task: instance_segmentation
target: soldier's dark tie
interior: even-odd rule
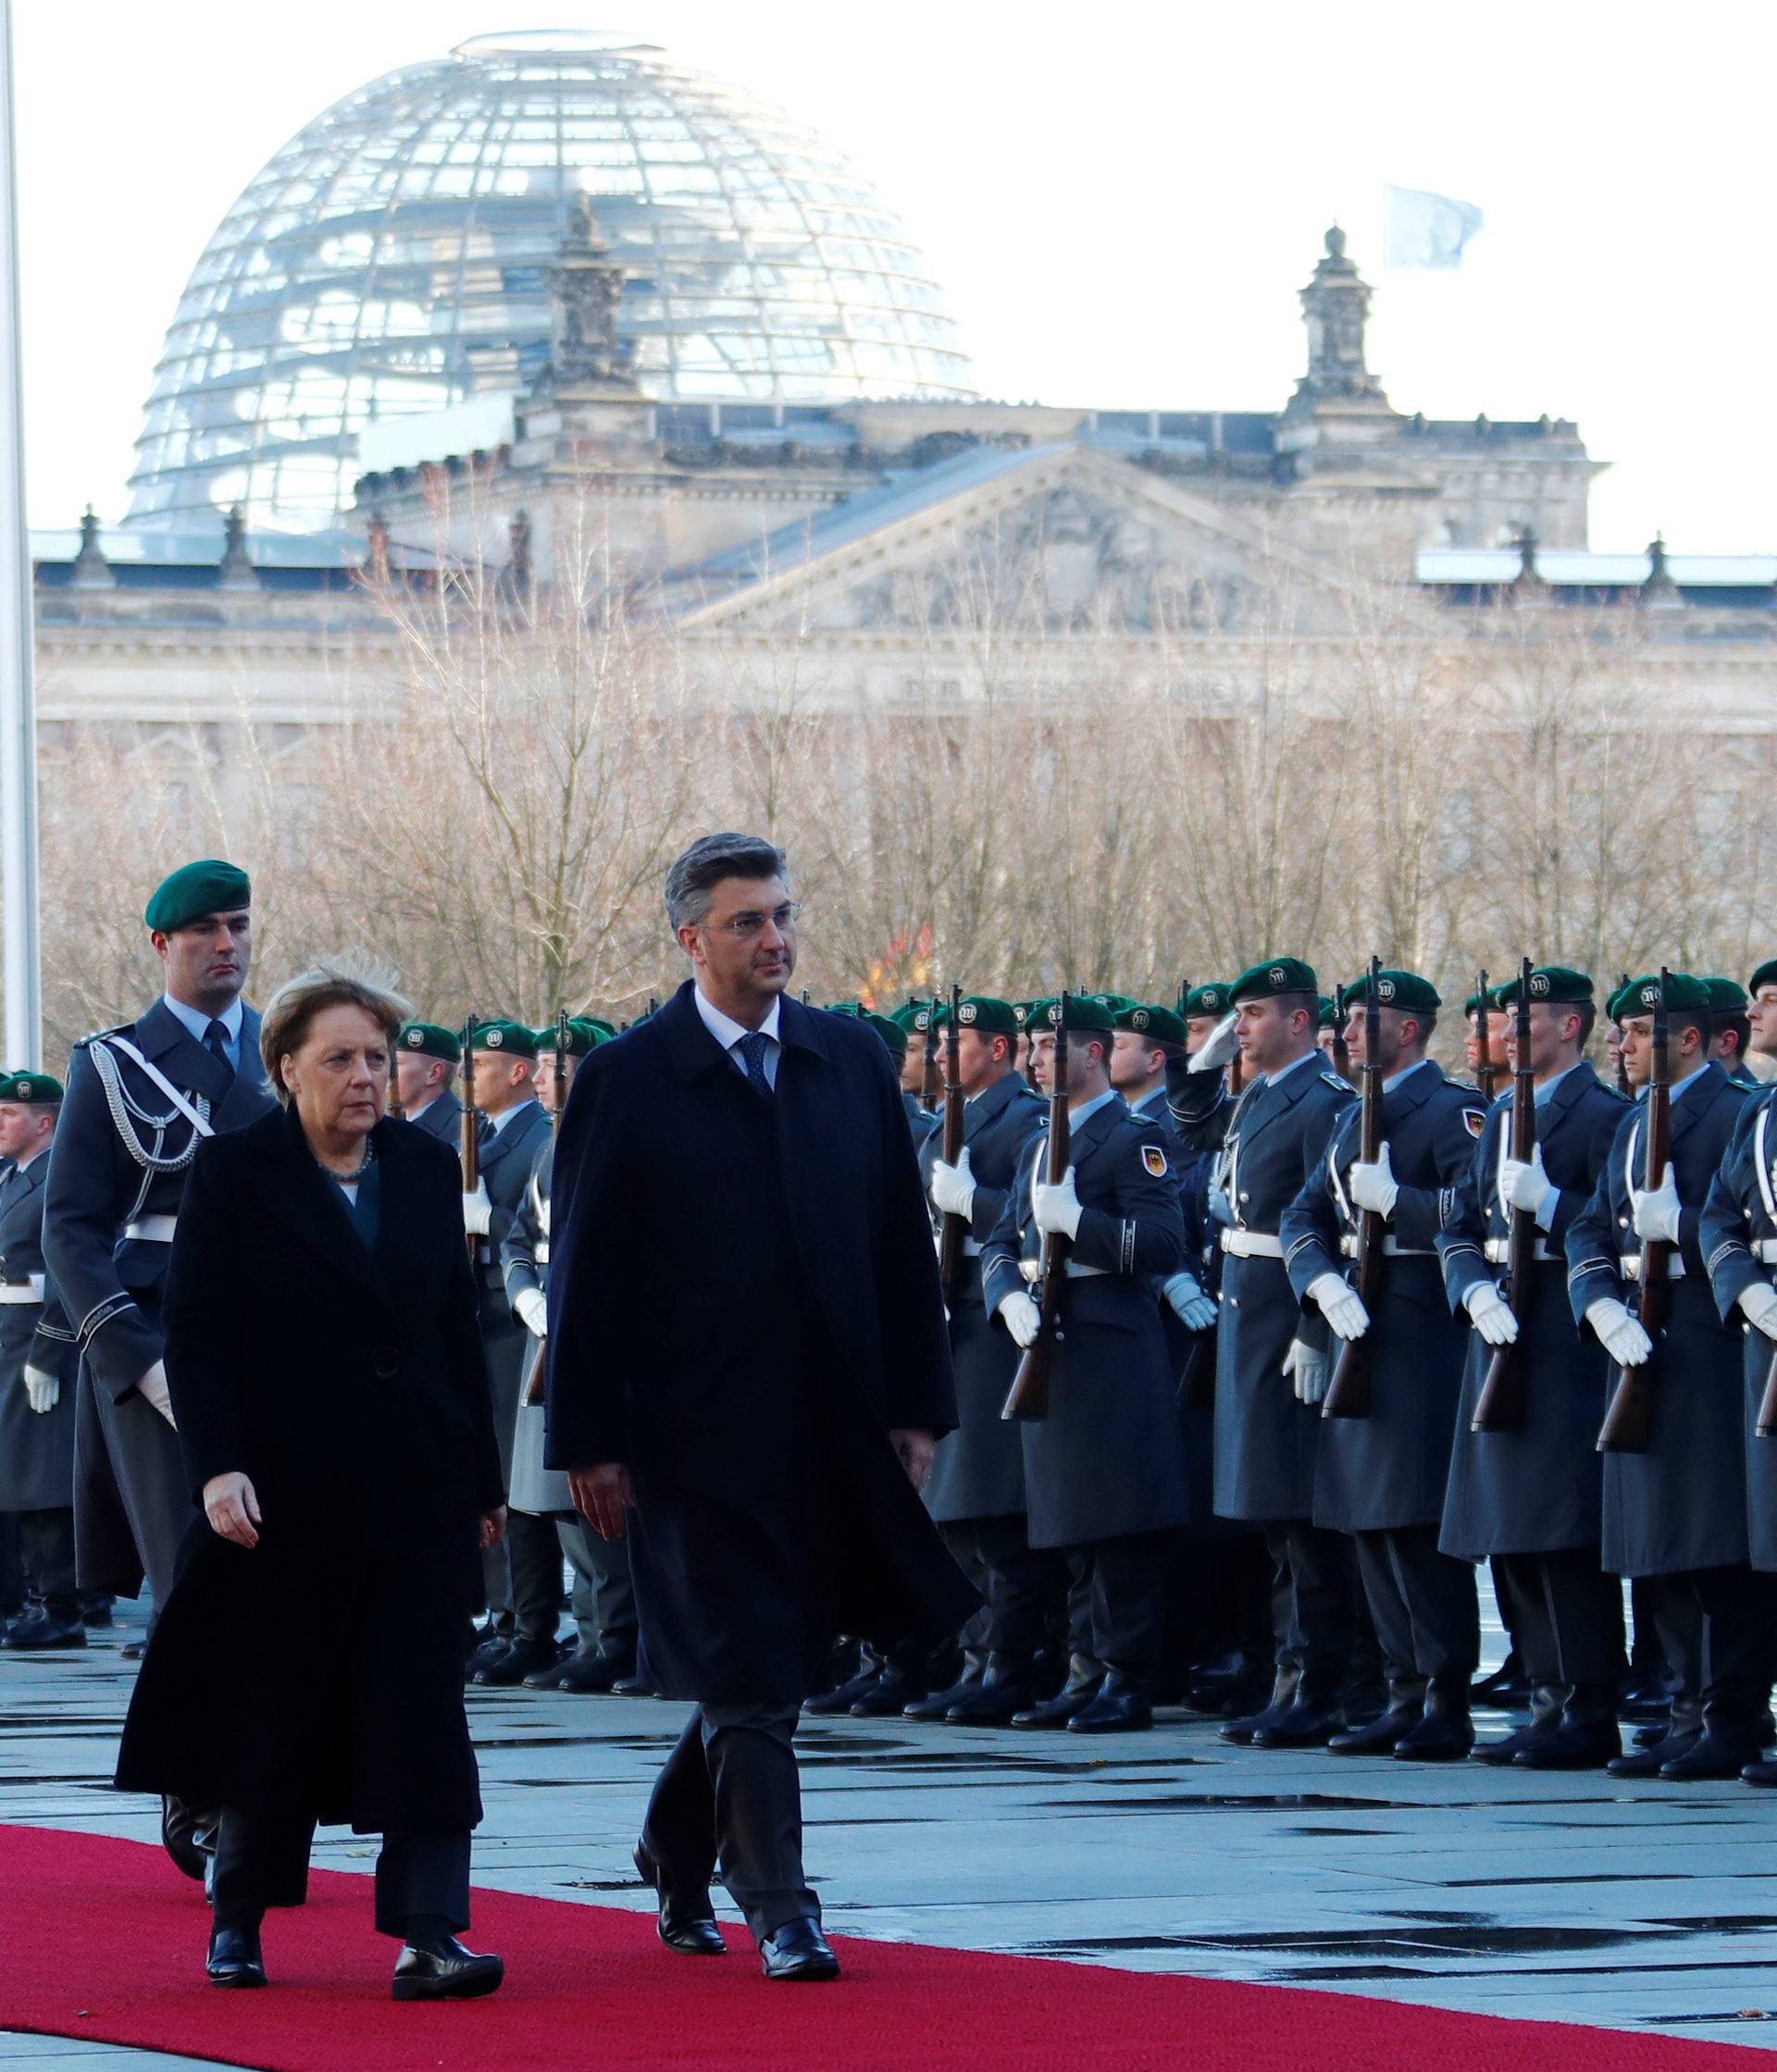
[[[229,1056],[227,1046],[227,1033],[224,1024],[218,1019],[210,1019],[205,1036],[205,1048],[226,1069],[233,1071]]]
[[[752,1031],[744,1035],[739,1042],[749,1082],[761,1095],[769,1098],[774,1091],[765,1069],[765,1061],[770,1039],[761,1031]]]

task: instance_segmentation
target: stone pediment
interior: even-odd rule
[[[1337,630],[1348,623],[1342,572],[1268,533],[1261,522],[1108,453],[1071,441],[1020,453],[974,454],[857,498],[818,518],[680,576],[671,586],[674,614],[687,627],[764,633],[958,632],[975,626],[1031,636]]]

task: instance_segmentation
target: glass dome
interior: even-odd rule
[[[474,39],[436,60],[394,71],[341,100],[280,149],[234,202],[197,264],[166,338],[137,447],[130,521],[156,522],[243,506],[255,526],[301,530],[328,524],[351,498],[358,433],[367,423],[444,407],[478,391],[524,388],[544,360],[550,327],[543,281],[579,192],[591,195],[603,237],[628,277],[617,321],[644,390],[662,398],[839,403],[865,396],[970,397],[969,367],[918,254],[864,181],[811,131],[738,91],[677,68],[657,47],[621,37],[543,31]]]

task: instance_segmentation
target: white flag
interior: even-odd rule
[[[1485,226],[1483,210],[1470,204],[1435,192],[1388,186],[1385,188],[1385,266],[1389,268],[1456,268],[1469,239]]]

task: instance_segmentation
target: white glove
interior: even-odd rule
[[[486,1236],[491,1231],[492,1206],[485,1186],[485,1182],[478,1177],[474,1192],[465,1191],[462,1197],[465,1231],[469,1235]]]
[[[1028,1348],[1037,1340],[1041,1325],[1040,1309],[1035,1300],[1024,1290],[1015,1290],[1003,1297],[997,1309],[1015,1344],[1021,1348]]]
[[[1469,1288],[1462,1299],[1473,1325],[1486,1345],[1497,1347],[1513,1344],[1519,1336],[1518,1320],[1491,1282],[1480,1280]]]
[[[1307,1405],[1318,1405],[1324,1400],[1330,1383],[1330,1364],[1325,1355],[1300,1339],[1294,1339],[1282,1363],[1281,1372],[1291,1379],[1295,1398]]]
[[[1222,1185],[1212,1183],[1206,1191],[1206,1210],[1211,1220],[1224,1226],[1232,1227],[1236,1221],[1233,1206],[1227,1194]]]
[[[172,1426],[177,1429],[170,1401],[170,1396],[164,1361],[157,1359],[137,1383],[137,1392]]]
[[[1033,1192],[1034,1220],[1040,1232],[1074,1238],[1077,1234],[1083,1208],[1077,1196],[1074,1170],[1069,1166],[1061,1183],[1051,1185],[1038,1181]]]
[[[37,1414],[47,1414],[56,1408],[59,1400],[61,1384],[59,1377],[27,1364],[23,1370],[23,1380],[31,1409]],[[1773,1297],[1773,1302],[1777,1304],[1777,1297]]]
[[[1162,1291],[1169,1305],[1186,1327],[1195,1332],[1209,1330],[1217,1322],[1217,1304],[1206,1293],[1195,1276],[1186,1271],[1179,1271],[1164,1283]]]
[[[547,1306],[545,1294],[535,1286],[520,1289],[513,1303],[514,1313],[532,1334],[540,1339],[547,1336]]]
[[[1742,1291],[1738,1298],[1738,1305],[1748,1321],[1757,1329],[1769,1337],[1777,1340],[1777,1289],[1766,1282],[1758,1281],[1751,1284]]]
[[[934,1162],[929,1185],[929,1196],[934,1207],[942,1213],[966,1218],[972,1217],[975,1185],[973,1179],[969,1149],[965,1146],[961,1151],[956,1165],[948,1164],[941,1157]]]
[[[1388,1143],[1385,1140],[1381,1145],[1377,1160],[1373,1165],[1359,1160],[1350,1170],[1348,1192],[1351,1199],[1360,1209],[1380,1214],[1385,1220],[1391,1215],[1399,1193],[1399,1185],[1393,1177]]]
[[[1669,1164],[1658,1187],[1642,1194],[1635,1201],[1634,1212],[1634,1229],[1644,1243],[1659,1241],[1673,1242],[1678,1239],[1681,1207],[1672,1167]]]
[[[1643,1365],[1651,1356],[1652,1341],[1640,1323],[1617,1297],[1603,1297],[1589,1304],[1584,1315],[1611,1359],[1622,1369]]]
[[[1333,1331],[1343,1340],[1353,1340],[1363,1335],[1369,1327],[1370,1318],[1363,1302],[1339,1273],[1329,1271],[1319,1275],[1308,1285],[1307,1294],[1319,1307]]]
[[[1540,1145],[1534,1147],[1531,1160],[1527,1162],[1507,1158],[1502,1161],[1499,1173],[1499,1193],[1504,1205],[1530,1214],[1541,1228],[1550,1228],[1555,1199],[1559,1191],[1547,1177]]]
[[[1230,1011],[1210,1033],[1199,1048],[1189,1059],[1187,1071],[1192,1073],[1222,1069],[1233,1057],[1237,1048],[1236,1037],[1237,1013]]]

